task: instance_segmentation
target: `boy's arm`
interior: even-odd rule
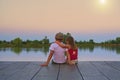
[[[54,42],[57,43],[60,47],[64,48],[68,48],[68,46],[61,43],[57,41]]]
[[[44,64],[41,64],[41,66],[48,66],[49,63],[53,55],[54,51],[51,50],[47,60]]]

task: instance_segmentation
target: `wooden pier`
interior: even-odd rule
[[[52,64],[50,63],[48,67],[42,67],[39,65],[43,62],[0,62],[0,80],[120,80],[120,62],[118,61],[82,61],[75,65],[59,64]]]

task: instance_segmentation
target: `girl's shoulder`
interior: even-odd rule
[[[66,44],[66,48],[69,49],[71,49],[71,46],[68,44]]]
[[[79,49],[77,47],[73,48],[70,47],[69,50],[72,50],[75,51]]]

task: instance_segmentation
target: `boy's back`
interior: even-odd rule
[[[56,43],[52,43],[50,47],[50,50],[54,51],[53,57],[53,61],[56,63],[65,63],[66,62],[65,53],[65,49],[61,47]]]

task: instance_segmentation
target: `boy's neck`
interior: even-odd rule
[[[63,41],[57,40],[55,40],[61,43]]]

